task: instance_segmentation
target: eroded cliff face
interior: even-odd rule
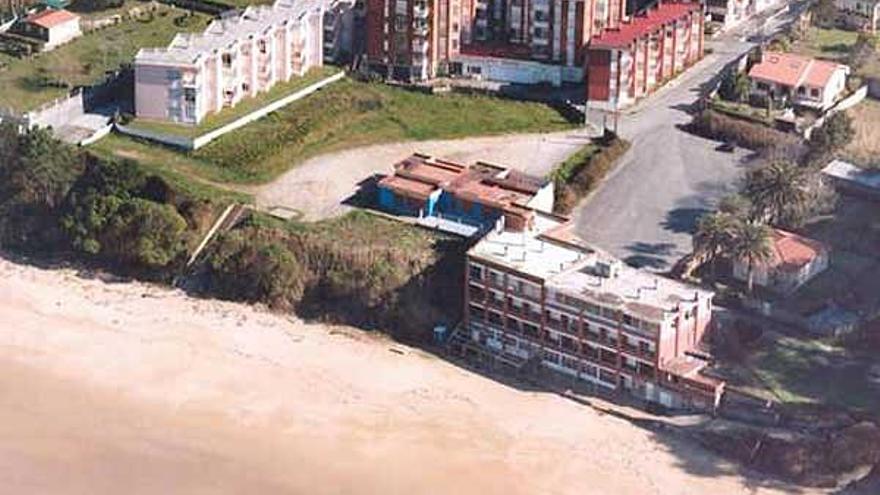
[[[880,469],[880,427],[873,421],[857,421],[853,420],[844,425],[812,430],[805,428],[768,428],[721,420],[716,420],[692,432],[698,441],[711,450],[764,473],[809,486],[838,486],[865,474]]]

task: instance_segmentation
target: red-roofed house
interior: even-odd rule
[[[779,229],[774,229],[772,236],[772,255],[769,261],[753,267],[754,283],[776,292],[788,294],[793,292],[827,268],[829,264],[829,248],[822,242]],[[748,279],[748,263],[744,260],[734,261],[733,272],[734,277],[744,281]]]
[[[606,30],[591,39],[587,52],[587,98],[590,109],[615,110],[626,107],[650,93],[658,87],[702,58],[704,51],[704,16],[701,4],[692,2],[660,3],[625,21],[615,28]]]
[[[43,50],[48,50],[67,42],[81,35],[80,17],[66,10],[49,8],[33,14],[24,19],[19,30],[26,36],[39,40],[43,46]]]
[[[811,58],[795,54],[778,52],[765,52],[761,60],[751,68],[748,75],[752,83],[752,93],[765,96],[777,101],[824,110],[833,105],[845,88],[846,78],[850,71],[848,66],[829,61]]]

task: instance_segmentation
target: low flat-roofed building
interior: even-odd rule
[[[767,51],[762,54],[761,60],[754,64],[748,74],[752,84],[752,93],[770,98],[775,101],[823,110],[830,108],[838,99],[845,90],[847,77],[850,72],[850,67],[835,62],[807,57],[798,54]]]
[[[773,229],[771,241],[771,257],[767,262],[757,263],[752,267],[754,283],[775,292],[786,294],[792,293],[813,278],[828,268],[830,260],[830,250],[823,242],[779,229]],[[749,267],[746,260],[735,260],[733,266],[733,277],[744,281],[748,281]]]
[[[500,223],[508,228],[521,231],[534,221],[534,210],[549,212],[553,209],[554,187],[552,181],[536,177],[505,167],[485,162],[479,162],[467,165],[420,154],[414,154],[395,165],[395,173],[380,180],[378,184],[378,203],[380,208],[391,213],[413,216],[423,219],[444,219],[473,226],[467,235],[474,235]]]
[[[708,356],[703,347],[703,338],[711,323],[713,292],[631,267],[588,244],[573,233],[567,219],[541,212],[534,212],[534,222],[524,231],[495,228],[470,249],[467,255],[464,327],[468,345],[478,345],[521,365],[532,362],[609,391],[628,392],[639,398],[674,408],[714,409],[719,403],[725,383],[701,373],[708,363]]]

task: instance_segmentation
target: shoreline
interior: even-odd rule
[[[0,321],[4,322],[0,350],[0,389],[4,390],[0,405],[0,480],[11,493],[374,493],[613,493],[617,494],[784,493],[793,488],[775,481],[748,478],[734,465],[670,435],[656,434],[551,393],[526,391],[506,386],[416,349],[351,328],[305,323],[242,304],[188,297],[180,291],[136,282],[111,282],[80,278],[72,269],[46,269],[0,260]]]

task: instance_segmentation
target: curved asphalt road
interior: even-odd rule
[[[633,145],[614,172],[593,195],[581,205],[575,215],[576,230],[579,235],[633,265],[666,272],[679,259],[692,250],[691,237],[696,219],[726,194],[736,190],[737,182],[749,160],[749,153],[742,149],[732,154],[716,151],[717,142],[704,139],[682,131],[677,127],[692,120],[687,110],[720,73],[722,68],[748,50],[753,44],[741,40],[742,31],[754,31],[761,21],[754,21],[738,31],[706,45],[715,51],[680,77],[647,99],[627,114],[620,117],[619,133]],[[772,32],[790,19],[785,13],[768,20],[764,28],[765,32]]]

